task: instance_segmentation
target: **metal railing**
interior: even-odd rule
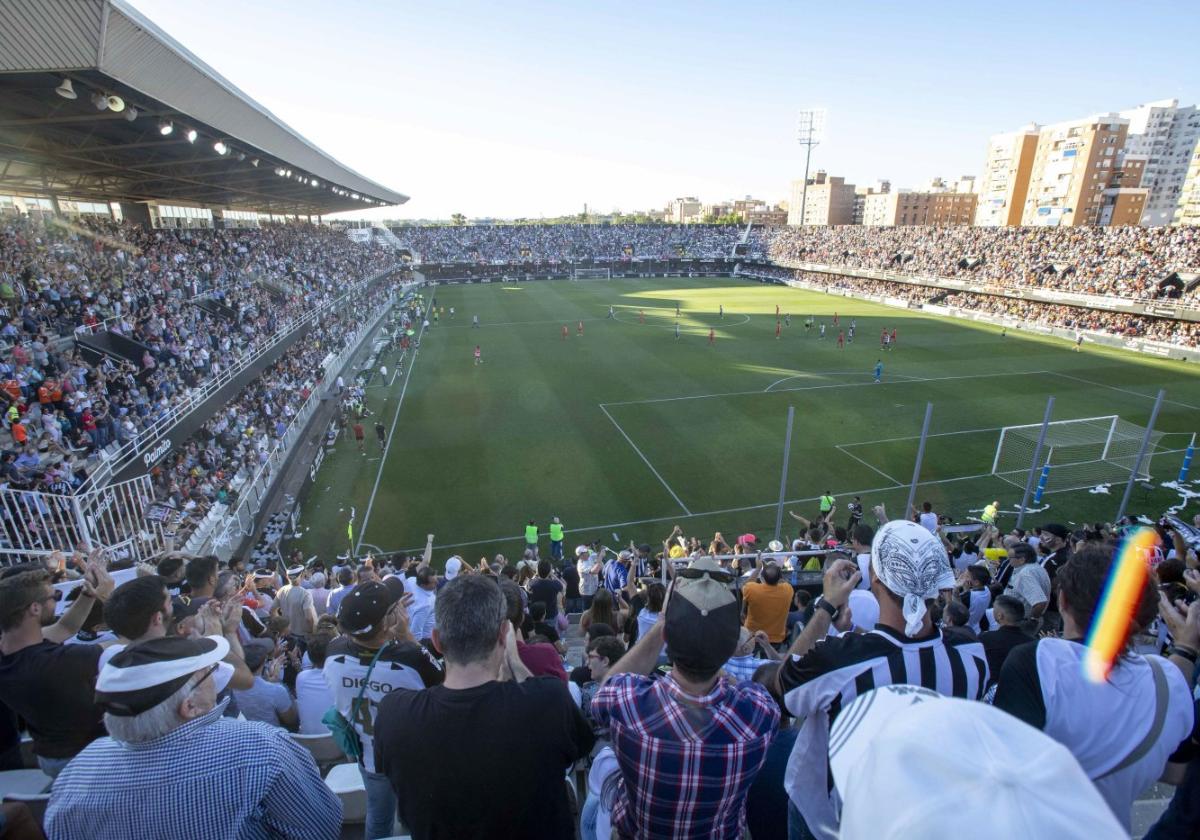
[[[214,376],[187,391],[161,415],[147,427],[140,430],[135,438],[125,443],[94,466],[83,486],[84,490],[104,485],[115,474],[124,469],[138,456],[147,452],[153,452],[171,430],[224,386],[238,377],[266,353],[290,336],[298,328],[314,322],[364,286],[401,269],[400,264],[395,264],[360,281],[338,297],[325,302],[280,326],[272,335],[258,339],[249,346],[235,365],[223,368]]]

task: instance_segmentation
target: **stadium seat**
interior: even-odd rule
[[[0,796],[6,797],[10,795],[37,795],[48,792],[54,780],[39,769],[26,769],[0,772]]]
[[[50,794],[46,793],[26,794],[19,793],[5,794],[2,798],[3,803],[19,803],[24,805],[30,812],[33,818],[39,826],[43,825]]]
[[[292,733],[292,739],[302,746],[311,753],[319,769],[323,773],[335,765],[344,761],[346,757],[334,739],[331,734],[308,734]]]
[[[366,792],[358,763],[343,763],[331,768],[325,777],[325,782],[332,792],[341,800],[343,807],[343,823],[361,823],[365,821],[366,813]]]

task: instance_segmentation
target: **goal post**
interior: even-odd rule
[[[572,271],[572,280],[611,280],[611,268],[577,268]]]
[[[1033,464],[1032,459],[1042,427],[1040,423],[1001,428],[992,467],[992,475],[1023,489],[1030,470],[1040,470],[1048,464],[1050,469],[1046,490],[1050,492],[1089,488],[1103,484],[1127,481],[1131,474],[1138,480],[1149,480],[1151,460],[1163,433],[1151,432],[1151,446],[1142,460],[1137,462],[1145,427],[1123,420],[1116,415],[1055,421],[1048,424],[1042,464]]]

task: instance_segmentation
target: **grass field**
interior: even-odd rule
[[[868,506],[884,501],[895,516],[907,497],[926,401],[935,405],[917,498],[959,519],[996,497],[1008,511],[1020,502],[1021,490],[989,475],[1000,426],[1041,422],[1047,396],[1056,396],[1055,420],[1116,414],[1137,424],[1147,422],[1157,387],[1168,391],[1156,428],[1170,433],[1160,446],[1177,450],[1200,428],[1200,371],[1188,365],[1087,346],[1078,354],[1067,343],[889,307],[782,287],[729,280],[665,279],[454,286],[436,288],[437,303],[458,313],[429,331],[397,377],[368,388],[368,407],[395,431],[385,455],[370,434],[364,454],[345,435],[325,460],[303,503],[300,548],[328,558],[347,549],[346,524],[354,506],[356,543],[386,551],[419,548],[430,531],[437,546],[473,559],[496,552],[519,553],[524,523],[533,517],[544,530],[552,514],[562,518],[570,542],[597,537],[658,541],[678,522],[689,534],[773,532],[788,406],[797,409],[786,493],[790,508],[811,516],[819,493],[830,488],[843,504],[856,492]],[[1048,494],[1050,509],[1027,522],[1110,520],[1124,487],[1115,485],[1110,496],[1079,491]],[[1171,491],[1135,489],[1131,510],[1155,515],[1179,498]],[[1156,483],[1176,478],[1182,455],[1166,453],[1152,464]],[[857,339],[840,351],[836,346],[835,309],[843,328],[857,319]],[[885,327],[898,330],[898,347],[881,355],[878,334]],[[809,314],[829,325],[824,341],[803,326]],[[776,340],[776,305],[792,319]],[[872,383],[872,367],[883,357],[883,383]],[[676,302],[682,307],[679,340],[674,335]],[[481,345],[484,364],[473,365],[474,345]],[[379,360],[394,371],[395,355]],[[797,524],[785,516],[785,534]]]

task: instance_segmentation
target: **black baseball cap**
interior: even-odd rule
[[[352,636],[371,636],[379,630],[388,612],[399,598],[393,588],[379,581],[368,581],[359,584],[343,598],[338,613],[338,623],[346,633]]]

